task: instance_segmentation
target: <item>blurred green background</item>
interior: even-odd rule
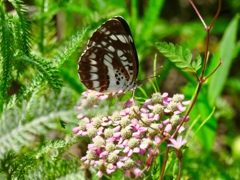
[[[73,136],[71,130],[78,122],[74,108],[85,88],[80,82],[77,72],[77,62],[91,34],[99,25],[111,17],[120,15],[125,18],[131,28],[139,58],[140,63],[138,79],[145,79],[153,74],[155,54],[156,56],[156,68],[163,66],[157,73],[161,76],[154,80],[161,92],[167,92],[171,95],[178,93],[183,93],[187,99],[191,99],[197,85],[197,80],[193,75],[177,68],[174,64],[160,54],[155,46],[157,42],[170,42],[174,44],[180,44],[184,49],[189,48],[195,57],[198,53],[203,57],[206,46],[206,32],[201,22],[189,1],[137,0],[88,0],[84,1],[72,0],[38,0],[32,1],[10,0],[0,2],[1,28],[0,36],[1,40],[0,61],[1,85],[1,102],[0,139],[2,146],[0,150],[1,163],[0,168],[0,177],[10,179],[17,178],[21,179],[38,178],[50,179],[80,177],[86,177],[79,169],[80,165],[77,156],[73,157],[71,153],[64,153],[68,151],[74,151],[80,158],[86,147],[80,142],[76,148],[77,141]],[[183,173],[182,179],[240,179],[240,107],[238,103],[240,99],[240,73],[239,69],[240,31],[238,27],[240,4],[240,0],[223,1],[221,11],[211,32],[209,48],[209,60],[206,72],[206,76],[215,68],[221,57],[224,62],[215,74],[207,80],[202,88],[198,99],[190,115],[191,119],[188,124],[187,138],[192,140],[184,152]],[[194,2],[207,25],[211,23],[218,8],[218,0],[203,0]],[[136,89],[136,97],[150,97],[155,88],[146,80],[142,87],[146,91],[145,95],[140,89]],[[166,178],[172,178],[172,171],[167,171]]]

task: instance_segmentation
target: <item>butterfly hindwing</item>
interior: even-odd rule
[[[101,25],[93,34],[89,40],[87,45],[87,49],[83,53],[78,63],[79,65],[78,73],[79,73],[82,83],[89,89],[101,92],[106,92],[127,91],[135,86],[138,72],[138,60],[136,50],[132,36],[128,25],[124,19],[120,17],[114,17]]]

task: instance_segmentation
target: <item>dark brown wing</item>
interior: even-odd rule
[[[78,63],[79,67],[78,72],[80,76],[82,83],[89,89],[90,89],[102,92],[103,91],[118,91],[122,89],[129,89],[124,86],[128,86],[136,81],[137,76],[138,72],[138,59],[133,39],[128,25],[125,20],[121,17],[114,17],[104,23],[96,30],[88,41],[87,48],[82,55]]]

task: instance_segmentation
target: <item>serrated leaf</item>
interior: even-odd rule
[[[175,46],[171,43],[168,44],[165,42],[161,43],[158,43],[157,46],[158,50],[166,57],[172,62],[179,68],[189,72],[197,72],[197,71],[201,66],[201,57],[197,57],[194,61],[196,61],[196,60],[198,61],[194,63],[194,67],[192,64],[192,55],[190,50],[188,49],[183,50],[181,46],[177,44]]]
[[[198,54],[194,61],[193,60],[192,67],[197,71],[201,68],[202,58],[200,54]]]
[[[192,60],[192,55],[190,50],[188,49],[186,49],[184,53],[184,57],[187,61],[190,65]]]
[[[72,115],[76,116],[76,112],[72,109],[68,110],[68,106],[64,105],[70,105],[71,101],[69,98],[69,93],[63,89],[60,94],[54,93],[50,93],[48,99],[42,96],[39,97],[38,93],[33,93],[32,97],[28,101],[24,101],[20,107],[17,106],[17,100],[13,99],[4,107],[3,112],[0,117],[0,140],[1,144],[0,149],[0,159],[4,157],[4,154],[10,150],[17,152],[21,149],[22,146],[27,146],[31,145],[36,137],[35,135],[39,135],[45,133],[50,129],[56,129],[59,122],[55,120],[64,117],[66,122],[68,122],[72,119]]]
[[[189,67],[185,65],[187,64],[181,62],[177,62],[176,65],[178,67],[184,69]]]
[[[182,47],[181,46],[177,44],[175,47],[175,51],[176,55],[182,56]],[[173,52],[174,50],[174,44],[173,46]]]

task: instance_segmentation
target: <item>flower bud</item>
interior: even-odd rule
[[[182,119],[178,116],[180,115],[172,115],[172,117],[170,119],[170,123],[171,123],[173,127],[175,127],[180,124],[181,120]]]
[[[132,106],[130,109],[129,116],[130,119],[136,118],[138,115],[139,113],[140,115],[140,108],[139,107],[135,105],[136,106]]]
[[[129,129],[125,129],[127,128],[121,130],[121,135],[123,139],[128,139],[132,137],[132,131]]]
[[[171,111],[172,112],[177,111],[175,110],[179,110],[178,109],[177,103],[176,103],[172,101],[167,105],[167,109]]]
[[[132,149],[138,146],[139,144],[139,140],[135,138],[131,138],[128,142],[128,146]]]
[[[87,155],[86,156],[88,160],[97,160],[98,158],[98,156],[96,152],[92,150],[88,150],[90,151],[87,151]]]
[[[155,93],[151,95],[153,96],[152,97],[151,100],[152,104],[161,104],[163,100],[163,98],[161,94],[162,93]]]
[[[107,128],[109,129],[105,129],[104,134],[106,138],[108,138],[112,137],[114,133],[113,129]]]
[[[128,117],[123,117],[120,122],[121,127],[123,127],[123,128],[129,125],[131,121]]]
[[[153,108],[153,113],[155,114],[159,114],[161,117],[164,113],[164,106],[163,106],[160,104],[156,104]]]
[[[102,120],[100,117],[96,117],[92,119],[94,121],[92,123],[94,127],[99,128],[101,126]]]
[[[100,147],[104,145],[105,145],[105,140],[101,137],[99,136],[95,138],[94,144],[96,147]]]
[[[92,127],[88,129],[87,132],[88,136],[91,138],[95,137],[97,135],[98,129],[94,127]]]
[[[121,120],[122,117],[119,112],[114,112],[112,116],[112,118],[113,122]]]
[[[184,100],[184,95],[180,94],[176,94],[172,97],[172,101],[178,103],[178,102],[182,102],[183,98]]]
[[[115,143],[109,142],[111,143],[107,143],[106,146],[106,151],[111,152],[115,150],[116,149],[116,145],[113,144]]]
[[[129,169],[133,167],[134,167],[135,164],[133,160],[129,158],[125,161],[124,169],[125,167],[125,169]]]
[[[108,157],[108,162],[111,163],[116,163],[118,161],[119,157],[116,153],[112,152],[111,152]]]

